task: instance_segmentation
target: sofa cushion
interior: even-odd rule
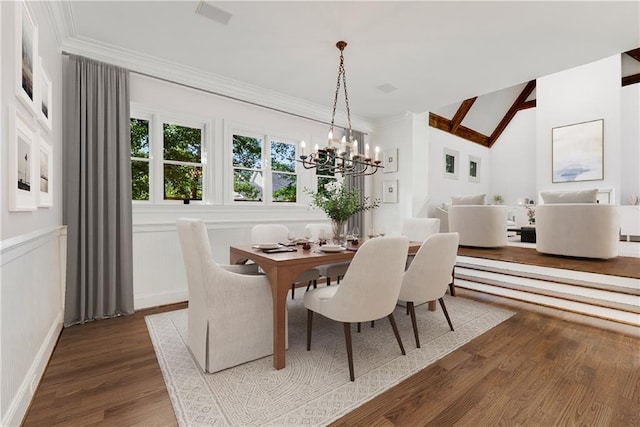
[[[589,189],[587,190],[564,191],[546,192],[540,192],[544,204],[571,203],[596,203],[598,190],[596,189]]]
[[[486,195],[483,193],[481,194],[465,196],[451,196],[451,205],[485,205],[485,199]]]

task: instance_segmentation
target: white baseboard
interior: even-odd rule
[[[136,310],[153,307],[176,303],[183,302],[188,300],[188,290],[177,290],[173,291],[147,293],[135,295],[134,300],[134,307]]]
[[[63,326],[63,314],[61,310],[57,315],[42,344],[27,374],[23,380],[6,413],[2,420],[1,426],[20,426],[41,379],[52,354]]]

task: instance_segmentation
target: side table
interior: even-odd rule
[[[522,227],[521,228],[521,242],[534,243],[536,243],[536,230],[535,226],[524,226]]]

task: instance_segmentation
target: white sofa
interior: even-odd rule
[[[449,207],[448,215],[449,229],[450,232],[458,232],[460,237],[459,244],[463,246],[488,247],[501,247],[507,245],[507,207],[502,205],[453,205]]]
[[[606,259],[616,257],[618,253],[618,245],[620,230],[620,213],[619,206],[606,204],[588,203],[557,203],[555,204],[544,204],[536,206],[536,251],[543,253],[568,256]]]

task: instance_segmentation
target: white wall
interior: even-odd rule
[[[622,87],[621,96],[622,103],[621,114],[621,157],[620,161],[621,179],[621,184],[619,193],[620,197],[620,203],[624,205],[629,204],[631,196],[640,196],[640,84],[635,84]]]
[[[572,190],[590,188],[610,188],[619,189],[621,182],[620,160],[621,152],[621,89],[621,63],[619,54],[596,62],[537,79],[537,121],[536,125],[537,151],[537,192],[551,190]],[[551,134],[554,127],[590,121],[604,119],[604,180],[561,183],[552,183],[551,150]],[[619,190],[614,196],[614,203],[620,202]]]
[[[430,216],[434,216],[433,210],[443,203],[450,203],[452,195],[468,195],[486,193],[487,203],[491,202],[492,193],[491,176],[492,161],[489,149],[432,127],[429,130],[429,170]],[[456,180],[444,176],[444,147],[459,152],[459,172]],[[480,183],[469,181],[469,155],[480,157]]]
[[[62,129],[61,125],[62,93],[61,57],[55,44],[56,38],[43,2],[27,2],[39,29],[39,52],[53,85],[53,101],[50,109],[53,120],[53,133],[48,133],[16,97],[16,38],[15,11],[20,2],[0,2],[0,126],[0,185],[4,185],[0,198],[0,281],[0,425],[19,425],[37,386],[62,327],[65,245],[62,223]],[[31,212],[10,212],[7,176],[9,136],[9,113],[15,108],[26,120],[28,125],[42,134],[53,147],[53,169],[51,173],[53,189],[53,207],[41,208]]]
[[[506,205],[514,206],[526,198],[537,200],[536,184],[537,180],[536,147],[536,122],[537,108],[532,108],[525,110],[519,111],[490,150],[491,167],[490,174],[490,184],[492,194],[501,194]]]

